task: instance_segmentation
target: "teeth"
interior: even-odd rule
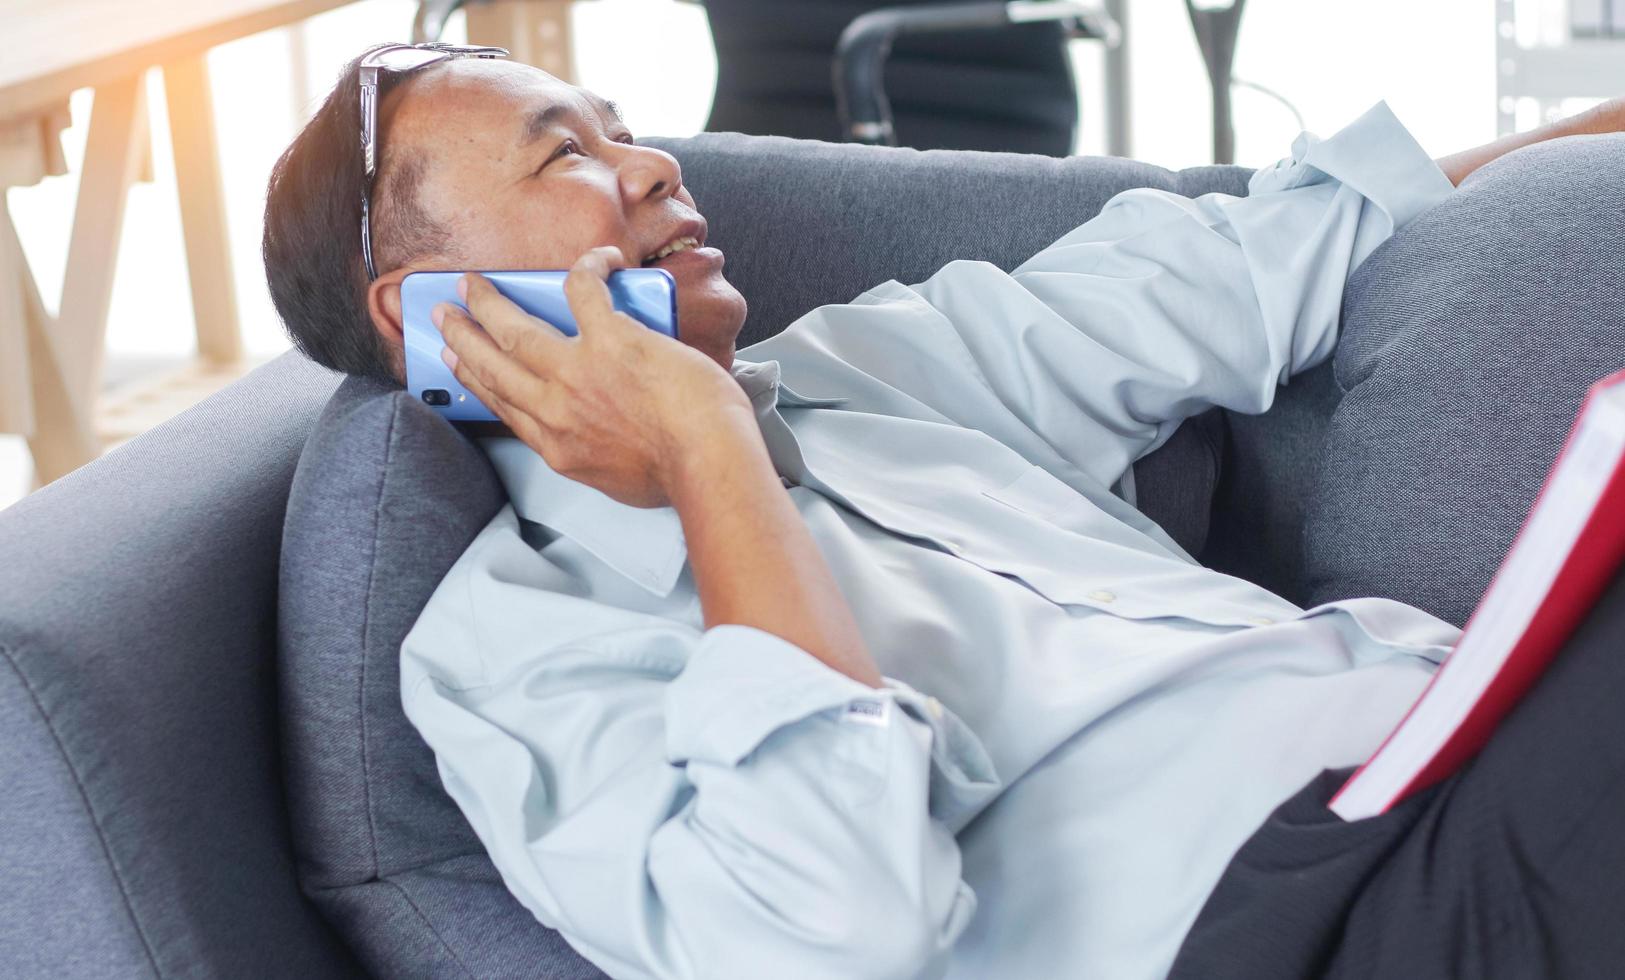
[[[644,259],[645,263],[656,261],[671,254],[691,248],[697,248],[699,244],[698,240],[693,237],[685,236],[674,241]]]

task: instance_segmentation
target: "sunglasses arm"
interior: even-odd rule
[[[363,67],[360,71],[361,125],[361,139],[366,177],[370,179],[376,171],[376,144],[374,131],[376,124],[377,113],[378,67]]]

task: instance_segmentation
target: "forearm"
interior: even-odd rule
[[[1512,134],[1481,146],[1440,158],[1436,162],[1453,184],[1459,186],[1466,176],[1481,166],[1507,153],[1527,145],[1551,139],[1574,135],[1625,131],[1625,96],[1601,104],[1586,111],[1525,132]]]
[[[830,667],[869,686],[880,687],[883,678],[866,649],[850,608],[795,506],[780,483],[752,417],[735,412],[694,442],[668,491],[681,522],[707,628],[728,623],[754,626],[799,646]]]

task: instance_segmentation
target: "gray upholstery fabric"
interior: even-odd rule
[[[747,298],[751,313],[738,343],[741,348],[775,334],[803,313],[823,304],[846,302],[887,278],[918,283],[954,259],[981,259],[1009,270],[1098,212],[1109,198],[1130,187],[1157,187],[1192,197],[1215,190],[1243,196],[1252,168],[1201,165],[1176,172],[1132,160],[1108,157],[1050,158],[1036,155],[885,148],[727,134],[705,134],[694,138],[646,140],[677,155],[685,178],[709,224],[709,239],[727,254],[726,274]],[[1181,427],[1165,446],[1136,464],[1137,505],[1194,556],[1203,552],[1223,441],[1223,410],[1214,410]]]
[[[1315,603],[1355,595],[1389,595],[1463,625],[1514,537],[1569,429],[1587,384],[1625,364],[1625,133],[1549,141],[1507,155],[1475,172],[1452,197],[1402,230],[1356,271],[1345,296],[1343,335],[1334,359],[1337,384],[1345,393],[1331,420],[1304,533],[1310,596]]]
[[[1227,439],[1219,482],[1212,499],[1212,528],[1203,551],[1195,556],[1206,566],[1259,583],[1293,602],[1303,604],[1309,594],[1304,565],[1302,525],[1314,495],[1328,420],[1342,394],[1332,377],[1333,363],[1329,360],[1278,387],[1274,403],[1264,415],[1250,415],[1223,410]],[[1154,462],[1155,454],[1140,463]]]
[[[303,435],[338,379],[291,354],[255,372],[199,406],[0,513],[0,856],[0,976],[101,978],[275,975],[318,978],[354,975],[354,960],[297,890],[278,763],[273,644],[277,551],[288,484]]]
[[[399,646],[434,589],[467,545],[506,500],[486,456],[451,425],[398,388],[352,377],[341,385],[314,426],[293,477],[282,540],[279,665],[286,776],[300,883],[373,972],[379,977],[492,976],[551,978],[600,975],[513,898],[440,780],[433,755],[402,712],[399,685]]]
[[[7,775],[0,803],[0,868],[4,868],[5,889],[0,895],[0,976],[44,977],[65,969],[85,977],[156,976],[144,940],[122,898],[121,882],[105,852],[94,817],[81,794],[75,769],[58,743],[51,723],[8,645],[0,648],[0,719],[0,770]]]
[[[605,975],[568,946],[559,934],[543,927],[509,892],[484,851],[397,874],[381,881],[335,891],[325,904],[328,914],[338,920],[345,935],[352,936],[357,952],[378,977],[405,980],[440,977],[513,978],[544,978],[548,980],[601,980]]]

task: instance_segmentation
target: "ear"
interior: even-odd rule
[[[392,357],[398,377],[404,384],[404,336],[401,291],[401,283],[405,276],[416,270],[410,267],[399,267],[380,276],[370,284],[367,293],[368,312],[373,326],[393,353]]]

